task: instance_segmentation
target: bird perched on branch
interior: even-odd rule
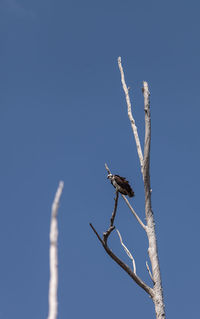
[[[125,195],[129,195],[127,196],[132,197],[134,196],[134,192],[129,184],[130,183],[126,180],[127,179],[118,175],[116,175],[108,174],[107,178],[110,179],[111,183],[116,189],[116,190]]]

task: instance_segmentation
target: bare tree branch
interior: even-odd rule
[[[118,201],[119,193],[117,190],[116,193],[115,204],[114,208],[110,221],[110,226],[108,230],[103,234],[103,240],[106,245],[108,237],[113,230],[114,230],[115,226],[113,225],[114,223],[114,221],[116,214]]]
[[[146,227],[137,214],[129,202],[125,195],[121,194],[121,195],[127,204],[133,214],[139,223],[143,228],[146,232]]]
[[[151,205],[151,198],[150,175],[150,154],[151,132],[151,128],[150,105],[150,93],[148,87],[148,83],[144,80],[143,85],[144,102],[145,120],[145,134],[144,157],[143,175],[144,179],[145,199],[145,212],[147,224],[147,234],[149,242],[149,246],[148,250],[149,256],[151,262],[153,275],[153,280],[155,284],[153,289],[155,294],[153,299],[155,307],[156,317],[158,319],[164,319],[165,317],[164,299],[163,298],[162,285],[160,271],[159,261],[158,257],[156,235],[155,230],[155,226],[153,213]]]
[[[129,91],[126,84],[125,80],[124,73],[121,61],[121,57],[118,57],[118,64],[121,75],[121,80],[122,84],[126,99],[127,104],[128,116],[131,123],[131,125],[135,139],[138,155],[140,161],[141,169],[142,175],[143,173],[143,156],[140,141],[138,134],[137,129],[134,118],[133,117],[131,107],[131,103],[129,95]]]
[[[132,260],[133,266],[133,271],[135,275],[136,273],[136,265],[135,260],[130,252],[123,242],[122,239],[121,235],[118,229],[115,230],[117,231],[120,241],[120,242],[129,258]]]
[[[122,243],[123,246],[126,251],[126,253],[129,253],[129,257],[132,259],[134,267],[134,272],[120,259],[111,251],[107,244],[108,238],[111,233],[115,228],[114,224],[114,220],[116,215],[118,200],[119,193],[120,192],[116,191],[115,205],[114,208],[110,221],[110,225],[108,229],[103,235],[103,240],[98,233],[91,223],[90,222],[90,226],[96,235],[98,239],[109,256],[122,267],[137,284],[142,288],[153,298],[153,291],[151,287],[150,287],[141,280],[136,274],[136,268],[134,264],[135,263],[134,259],[130,257],[131,256],[132,256],[124,244]],[[110,171],[107,165],[105,164],[108,173],[110,173]]]
[[[152,299],[154,296],[153,289],[150,287],[140,279],[140,277],[135,274],[134,273],[128,266],[111,251],[106,242],[106,245],[96,230],[90,222],[90,227],[91,227],[107,253],[120,267],[124,269],[131,278],[142,288],[149,294]]]
[[[109,175],[110,174],[112,173],[110,171],[107,164],[105,162],[105,167]]]
[[[54,200],[52,206],[51,218],[50,233],[50,271],[49,292],[49,310],[48,319],[55,319],[57,318],[58,306],[57,296],[58,282],[58,253],[57,249],[58,233],[58,228],[57,217],[60,199],[64,185],[65,184],[61,181],[59,184]]]

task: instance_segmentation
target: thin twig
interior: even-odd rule
[[[110,234],[115,228],[114,224],[113,226],[114,222],[114,221],[116,214],[118,201],[119,193],[117,190],[116,193],[115,204],[114,208],[110,221],[110,225],[107,231],[105,232],[104,232],[103,236],[103,240],[105,244],[107,244],[107,240]]]
[[[116,193],[115,204],[114,208],[110,221],[110,226],[113,226],[115,217],[116,215],[118,201],[119,193],[117,190]]]
[[[90,222],[90,226],[94,232],[101,243],[103,247],[107,253],[120,267],[124,269],[129,276],[142,288],[149,294],[152,299],[154,297],[154,293],[152,288],[142,281],[141,278],[136,275],[128,266],[111,251],[107,244],[105,244],[96,230]]]
[[[152,274],[147,261],[146,262],[146,266],[150,277],[153,283],[155,284],[155,282],[154,282]]]
[[[109,175],[110,174],[112,173],[110,171],[107,164],[105,162],[105,167]]]
[[[105,245],[103,240],[102,240],[100,236],[96,230],[93,226],[91,222],[90,224],[89,224],[92,229],[101,243],[102,243],[103,247]]]
[[[57,217],[60,199],[64,185],[64,182],[60,181],[54,200],[52,206],[51,218],[50,233],[50,271],[49,292],[49,310],[48,319],[57,319],[58,307],[57,293],[58,287],[58,249],[57,245],[58,239],[58,226]]]
[[[133,271],[135,275],[136,273],[136,264],[134,259],[132,255],[128,249],[123,242],[122,239],[121,235],[118,229],[115,230],[117,231],[120,241],[120,242],[129,258],[132,260],[133,266]]]
[[[141,145],[134,118],[133,117],[131,107],[131,103],[129,95],[129,91],[126,84],[125,80],[124,73],[121,61],[121,57],[118,57],[118,64],[121,76],[121,80],[122,84],[126,99],[128,114],[129,119],[131,123],[131,125],[135,139],[138,155],[140,161],[142,176],[143,174],[143,155],[141,147]]]

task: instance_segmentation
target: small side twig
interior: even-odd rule
[[[146,262],[146,266],[150,277],[153,283],[154,284],[156,283],[154,282],[152,274],[147,261]]]
[[[109,175],[110,174],[112,173],[110,171],[107,164],[105,162],[105,167]]]
[[[115,230],[117,231],[120,241],[120,242],[129,258],[132,260],[133,266],[133,271],[135,275],[136,273],[136,264],[134,259],[132,255],[128,249],[123,242],[122,239],[121,235],[118,229]]]
[[[91,222],[90,224],[89,224],[92,229],[101,243],[104,247],[105,244],[103,240],[102,240],[100,236],[96,230],[93,226]]]

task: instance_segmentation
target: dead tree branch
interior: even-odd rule
[[[119,193],[120,192],[116,191],[115,203],[113,212],[110,221],[110,225],[107,231],[103,233],[103,240],[96,230],[92,224],[90,222],[90,226],[96,235],[98,239],[107,253],[120,267],[124,269],[135,282],[142,288],[153,298],[153,291],[151,287],[150,287],[141,280],[139,276],[136,275],[136,268],[134,264],[135,262],[131,254],[129,256],[131,255],[134,267],[134,271],[133,271],[120,259],[114,254],[108,246],[107,242],[110,235],[113,230],[115,229],[114,222],[116,214],[118,201]],[[110,171],[107,165],[105,164],[108,173],[110,173]],[[126,247],[126,253],[127,251],[130,253]],[[122,247],[125,247],[124,243]]]
[[[133,271],[135,275],[136,273],[136,265],[135,260],[130,252],[123,242],[122,239],[122,237],[118,229],[115,230],[117,231],[120,241],[120,242],[126,253],[128,257],[132,260],[133,266]]]
[[[137,214],[133,208],[128,200],[125,196],[125,195],[122,194],[122,196],[128,206],[135,217],[139,223],[143,228],[146,232],[146,227]]]
[[[102,240],[100,236],[92,224],[90,222],[90,226],[94,232],[101,243],[103,247],[109,256],[122,268],[123,268],[128,275],[142,288],[149,294],[152,299],[154,296],[153,291],[154,290],[150,287],[140,279],[140,277],[135,274],[134,273],[127,265],[112,252],[106,243]]]
[[[109,169],[107,164],[105,162],[105,167],[109,175],[110,173],[111,175],[110,169]]]
[[[103,240],[106,245],[107,243],[107,241],[108,237],[113,230],[114,230],[115,226],[113,225],[114,223],[114,221],[116,214],[118,201],[119,193],[117,190],[116,192],[115,204],[114,208],[110,221],[110,226],[108,230],[103,234]]]
[[[138,155],[140,161],[141,169],[142,175],[143,173],[143,157],[140,140],[138,135],[137,128],[135,121],[132,114],[131,103],[129,95],[129,91],[126,84],[125,80],[124,73],[121,61],[121,57],[118,57],[118,64],[121,76],[121,80],[122,84],[126,99],[127,105],[128,116],[130,121],[133,132],[135,139]]]
[[[165,319],[165,312],[163,295],[161,278],[157,247],[157,243],[155,229],[155,225],[153,213],[151,203],[151,198],[150,175],[150,154],[151,132],[151,128],[150,105],[150,94],[147,82],[144,81],[143,84],[144,103],[145,119],[145,136],[144,155],[144,159],[143,174],[144,178],[145,200],[145,212],[147,224],[147,233],[149,244],[148,252],[152,267],[153,279],[155,283],[153,290],[155,294],[153,299],[155,307],[156,315],[157,319]]]
[[[58,248],[57,244],[58,238],[58,226],[57,217],[60,199],[64,185],[65,184],[61,181],[59,184],[54,200],[52,206],[51,218],[50,233],[50,271],[49,292],[49,310],[48,319],[56,319],[58,310],[57,311],[58,305],[57,297],[58,283]]]

